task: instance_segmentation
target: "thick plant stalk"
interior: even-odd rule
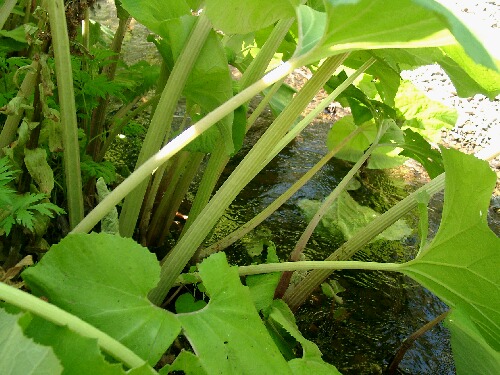
[[[82,187],[78,138],[78,130],[76,114],[70,53],[65,13],[63,0],[51,0],[46,2],[48,9],[55,60],[58,93],[61,116],[60,120],[63,125],[64,165],[66,185],[70,227],[73,228],[83,219],[83,206]]]
[[[252,230],[265,220],[290,198],[314,176],[323,166],[357,134],[362,130],[358,127],[333,149],[331,150],[323,157],[285,192],[281,195],[262,211],[249,221],[241,226],[236,230],[222,239],[208,247],[200,251],[199,258],[205,258],[215,252],[221,251],[234,243]]]
[[[17,2],[17,0],[6,0],[3,5],[0,9],[0,30],[2,29],[10,14],[14,8]]]
[[[4,283],[0,283],[0,298],[8,303],[18,307],[55,324],[61,326],[66,326],[73,331],[85,337],[96,339],[99,346],[108,354],[131,368],[143,366],[146,362],[132,351],[118,341],[76,316],[71,314],[60,308],[30,294],[17,289]],[[155,373],[151,367],[149,373]]]
[[[299,261],[302,253],[318,224],[337,198],[343,192],[364,163],[376,148],[381,137],[385,132],[387,128],[387,124],[381,123],[380,127],[376,138],[370,147],[350,170],[348,173],[324,201],[312,219],[309,223],[296,244],[294,249],[290,255],[290,261]],[[282,274],[275,293],[275,298],[282,298],[289,285],[293,272],[288,271]]]
[[[325,98],[297,124],[283,137],[273,149],[264,162],[265,166],[290,142],[322,111],[361,74],[376,61],[372,58],[366,62]],[[204,257],[209,255],[213,252],[218,251],[230,245],[254,228],[258,225],[276,210],[311,178],[316,171],[310,171],[299,180],[266,209],[249,222],[241,227],[236,231],[215,244],[201,251],[198,257]],[[318,170],[334,155],[330,151],[313,169],[317,168]],[[346,143],[351,137],[358,133],[355,131],[344,140]],[[273,90],[279,88],[279,81],[268,94],[271,95]],[[344,141],[338,146],[343,148]],[[269,98],[267,94],[263,101]],[[256,112],[262,104],[261,102],[256,110]],[[250,123],[254,114],[249,119]]]
[[[178,276],[189,260],[194,254],[204,239],[233,200],[249,181],[256,176],[263,166],[263,162],[276,143],[285,135],[289,127],[310,101],[343,61],[347,54],[328,58],[312,78],[297,95],[290,104],[277,118],[211,200],[197,219],[164,260],[158,286],[150,292],[149,297],[153,303],[157,304],[161,303]]]
[[[201,181],[186,223],[181,234],[182,237],[201,212],[208,202],[219,178],[230,158],[224,151],[223,147],[216,149],[211,156],[204,174]],[[282,20],[279,21],[264,44],[261,50],[243,74],[239,82],[241,90],[245,89],[264,75],[264,73],[276,51],[283,40],[294,21],[293,17],[292,19]],[[266,96],[268,101],[277,90],[281,84],[276,83],[273,87],[272,94]],[[247,122],[246,130],[247,132],[259,112],[254,115],[252,122]],[[264,105],[259,106],[260,111],[264,109]]]
[[[18,114],[14,114],[8,116],[0,134],[0,156],[3,156],[3,148],[7,146],[15,140],[18,127],[24,115],[24,110],[20,110]],[[37,80],[38,71],[40,64],[37,60],[33,60],[17,94],[17,97],[26,98],[33,94],[35,85]]]
[[[124,181],[116,188],[100,203],[73,229],[71,233],[85,233],[89,231],[111,210],[126,196],[139,186],[144,180],[148,179],[155,170],[197,137],[241,105],[249,100],[264,89],[291,73],[296,68],[303,65],[307,60],[300,57],[284,63],[267,74],[261,79],[226,102],[208,114],[195,124],[176,137],[137,169]]]
[[[430,197],[444,189],[445,178],[445,174],[443,173],[405,198],[383,214],[371,222],[340,247],[325,260],[330,261],[337,261],[350,259],[354,254],[379,234],[393,224],[404,215],[418,206],[418,195],[425,191]],[[312,272],[291,289],[289,288],[283,297],[284,301],[288,304],[292,311],[296,311],[312,292],[317,287],[328,277],[334,272],[326,269]]]
[[[181,94],[190,73],[203,46],[211,30],[211,26],[209,21],[203,13],[198,19],[194,28],[184,48],[176,62],[172,72],[166,84],[159,102],[153,117],[145,139],[136,165],[136,169],[148,160],[160,148],[163,141],[170,131],[172,120],[178,100]],[[129,238],[132,234],[136,225],[144,195],[148,186],[149,178],[141,182],[137,187],[125,200],[120,217],[120,234]]]

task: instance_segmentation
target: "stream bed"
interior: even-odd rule
[[[325,360],[333,364],[344,374],[381,374],[405,338],[448,309],[446,305],[427,290],[403,275],[378,272],[338,271],[330,277],[346,290],[338,294],[342,301],[327,297],[319,290],[300,308],[296,316],[299,328],[304,335],[318,345]],[[237,197],[214,232],[214,237],[221,237],[252,218],[285,191],[326,153],[325,140],[330,124],[318,122],[309,126],[258,175]],[[226,250],[230,262],[241,265],[264,260],[259,252],[264,244],[273,243],[281,260],[285,261],[308,223],[297,204],[301,199],[322,200],[333,190],[350,168],[350,164],[333,158],[321,171],[276,212],[253,231]],[[403,196],[422,185],[424,180],[414,180],[415,171],[404,167],[394,172],[363,170],[357,178],[362,185],[350,194],[360,203],[381,211],[386,210]],[[449,331],[440,324],[419,338],[407,352],[400,365],[400,374],[456,374],[449,340]],[[398,262],[412,259],[418,250],[419,240],[416,229],[402,241],[378,242],[369,245],[353,258],[357,260]],[[342,236],[330,236],[315,232],[305,251],[307,260],[322,260],[344,242]],[[433,198],[429,206],[429,233],[432,238],[438,228],[442,210],[443,192]],[[222,182],[262,132],[258,129],[247,134],[245,147],[234,158],[221,178]],[[500,215],[492,208],[490,212],[490,227],[500,235]],[[404,218],[411,228],[417,228],[418,214],[414,212]]]

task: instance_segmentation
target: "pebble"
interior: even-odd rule
[[[431,98],[456,109],[459,116],[456,124],[453,129],[443,132],[442,137],[443,143],[468,153],[476,153],[484,148],[496,146],[500,148],[500,95],[493,100],[479,94],[469,98],[459,98],[450,79],[441,67],[437,64],[420,67],[411,71],[403,71],[402,78],[411,80],[418,88],[426,93]],[[497,35],[500,27],[500,1],[454,1],[455,5],[464,13],[464,17],[474,17],[475,21],[481,24],[483,28],[489,28],[488,35]]]

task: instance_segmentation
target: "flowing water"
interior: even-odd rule
[[[338,294],[342,301],[326,297],[321,291],[317,291],[301,308],[296,315],[298,325],[303,334],[318,345],[325,360],[334,364],[344,374],[381,374],[404,339],[448,308],[431,293],[405,276],[378,272],[344,271],[334,273],[331,279],[336,281],[346,290]],[[305,130],[250,183],[232,204],[214,232],[214,238],[222,237],[253,217],[286,190],[326,153],[325,140],[330,124],[317,123]],[[350,164],[333,159],[306,185],[260,226],[228,249],[228,257],[233,263],[244,264],[262,260],[262,245],[273,241],[281,260],[286,260],[307,223],[296,203],[301,199],[322,200],[333,190],[350,168]],[[400,366],[400,374],[455,374],[448,332],[441,323],[419,338],[406,354]],[[360,203],[381,211],[390,207],[402,193],[402,185],[409,191],[416,189],[412,177],[404,180],[375,171],[364,171],[358,177],[362,187],[350,194]],[[415,233],[400,243],[380,243],[371,245],[356,255],[355,259],[379,261],[399,261],[411,259],[417,251],[419,240]],[[323,260],[343,242],[342,236],[327,236],[314,233],[305,252],[308,259]],[[129,35],[134,43],[128,43],[130,51],[125,50],[127,61],[131,63],[144,58],[155,60],[153,46],[145,41],[146,30],[134,27]],[[225,179],[270,122],[270,118],[263,118],[257,128],[248,134],[244,148],[234,157],[221,179]],[[436,232],[439,223],[443,198],[441,193],[431,201],[429,212],[430,235]],[[111,1],[99,3],[98,15],[94,17],[113,29],[114,9]],[[500,235],[500,201],[490,213],[490,227]],[[405,218],[411,227],[416,228],[418,214],[414,213]]]
[[[378,272],[343,271],[334,273],[330,279],[337,281],[346,290],[338,295],[342,300],[342,304],[318,291],[301,307],[296,316],[300,331],[319,346],[325,360],[334,364],[344,374],[381,374],[404,339],[428,322],[447,310],[447,306],[427,290],[403,275]],[[219,237],[241,225],[257,214],[287,189],[326,153],[325,140],[330,125],[323,123],[317,123],[307,128],[246,187],[233,203],[214,233],[214,237]],[[258,250],[271,241],[275,244],[280,258],[285,261],[307,224],[297,204],[301,198],[322,200],[331,192],[350,168],[350,164],[333,159],[316,176],[266,221],[227,250],[229,260],[240,265],[262,260]],[[455,374],[454,364],[449,341],[449,331],[440,324],[420,337],[404,357],[400,366],[400,374]],[[387,209],[405,189],[411,191],[419,187],[408,181],[382,172],[365,170],[358,177],[363,186],[351,195],[362,204],[369,204],[376,210]],[[386,242],[372,244],[356,255],[354,259],[378,261],[400,261],[412,259],[418,249],[419,240],[415,232],[401,242]],[[343,242],[341,237],[315,234],[309,242],[305,252],[308,259],[323,260]],[[438,228],[442,207],[443,194],[438,194],[431,202],[429,210],[430,236],[434,235]],[[232,169],[242,158],[250,145],[254,144],[261,132],[257,130],[248,134],[246,147],[233,160],[222,180],[226,178]],[[491,225],[496,234],[500,233],[499,214],[492,211]],[[416,228],[418,217],[416,211],[404,219],[412,228]]]

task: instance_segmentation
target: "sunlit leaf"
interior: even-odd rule
[[[24,314],[11,315],[0,308],[0,373],[6,375],[29,374],[61,374],[63,369],[52,348],[38,344],[24,335],[18,321]]]
[[[181,16],[190,14],[190,8],[184,0],[169,1],[157,0],[120,0],[122,7],[133,17],[154,32],[160,35],[160,25],[163,21],[181,17]]]
[[[206,288],[210,301],[206,307],[199,311],[193,313],[177,315],[183,327],[183,332],[199,358],[204,370],[209,374],[220,373],[250,373],[289,374],[290,370],[281,354],[267,332],[256,310],[249,291],[247,287],[242,286],[236,268],[228,266],[224,253],[217,253],[206,259],[199,267],[200,275]]]
[[[103,233],[69,235],[58,244],[53,246],[37,265],[28,269],[21,274],[23,278],[35,295],[47,297],[50,302],[68,311],[95,326],[121,342],[154,366],[180,331],[180,325],[174,315],[153,305],[147,298],[148,292],[155,287],[159,279],[160,267],[154,255],[131,239]]]
[[[243,34],[258,30],[268,26],[283,18],[290,18],[295,16],[293,5],[298,4],[298,0],[275,0],[271,2],[267,0],[255,0],[251,1],[235,0],[205,0],[205,9],[207,16],[211,21],[216,29],[219,29],[228,34]]]
[[[399,88],[398,92],[395,99],[395,105],[405,119],[403,128],[411,127],[415,131],[423,135],[432,141],[437,141],[441,136],[441,129],[445,128],[450,129],[454,126],[458,118],[457,111],[439,102],[432,100],[423,92],[418,89],[409,81],[403,81]]]
[[[432,242],[412,261],[404,265],[402,271],[430,290],[452,307],[459,306],[466,317],[470,319],[489,345],[500,352],[500,279],[498,268],[500,261],[500,240],[487,225],[488,207],[497,176],[485,162],[451,149],[442,149],[446,173],[445,200],[440,227]]]
[[[302,5],[298,10],[299,27],[302,31],[301,36],[304,42],[299,42],[298,55],[304,55],[308,52],[312,62],[328,56],[351,50],[367,49],[436,46],[452,44],[454,40],[450,33],[445,29],[445,25],[435,13],[415,4],[409,0],[374,0],[340,1],[331,0],[325,1],[326,15],[326,21],[324,14]]]
[[[458,374],[471,374],[496,375],[500,366],[500,352],[494,350],[489,346],[473,324],[460,309],[453,309],[452,313],[447,317],[446,326],[451,330],[451,344],[454,355],[455,366]]]
[[[483,45],[474,28],[477,21],[467,20],[461,16],[462,12],[457,4],[449,0],[413,0],[414,2],[439,14],[442,20],[446,21],[447,26],[457,40],[464,48],[468,55],[472,57],[477,63],[482,65],[491,69],[498,69],[495,63],[489,53]]]

